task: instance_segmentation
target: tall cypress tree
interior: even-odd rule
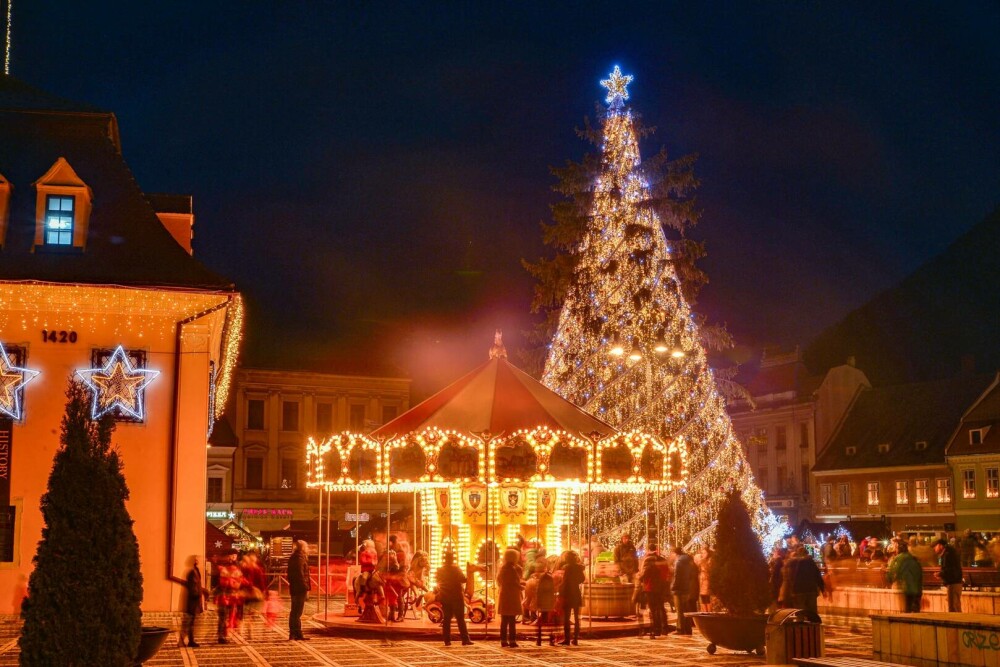
[[[72,379],[67,390],[66,412],[62,420],[60,442],[41,507],[44,525],[29,582],[29,595],[23,606],[24,624],[19,642],[21,665],[131,665],[140,641],[142,588],[138,544],[125,503],[129,496],[118,452],[110,446],[115,423],[110,415],[96,421],[91,419],[88,392],[82,384]]]
[[[726,497],[720,507],[715,533],[716,551],[709,568],[709,586],[712,593],[727,611],[737,616],[746,616],[764,611],[770,601],[769,570],[757,537],[751,525],[750,517],[738,489],[733,489]]]

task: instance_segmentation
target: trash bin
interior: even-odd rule
[[[782,609],[769,616],[766,628],[766,664],[791,664],[794,658],[821,657],[825,654],[822,623],[809,621],[805,610],[795,609]]]

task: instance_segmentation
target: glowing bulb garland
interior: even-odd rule
[[[5,415],[15,421],[20,421],[23,415],[22,401],[23,387],[39,375],[38,371],[13,366],[4,345],[0,341],[0,414]]]
[[[93,395],[92,416],[95,420],[117,408],[129,416],[140,421],[144,420],[145,404],[145,388],[159,375],[159,371],[136,368],[122,346],[118,345],[103,367],[77,370],[77,375],[90,389]]]
[[[677,543],[701,532],[714,521],[717,508],[728,488],[739,487],[763,542],[782,529],[766,507],[726,413],[724,400],[718,393],[694,317],[684,297],[660,218],[650,204],[650,188],[643,171],[632,113],[624,104],[632,76],[623,76],[617,65],[609,78],[600,82],[608,91],[609,108],[603,122],[599,175],[591,185],[591,215],[576,255],[577,264],[548,354],[541,382],[564,397],[622,430],[658,434],[665,443],[680,443],[686,451],[685,465],[692,474],[687,484],[661,495],[650,513],[661,518],[668,533],[664,542]],[[644,534],[646,498],[630,495],[598,498],[590,513],[598,527],[598,537],[607,544],[615,543],[623,533]]]

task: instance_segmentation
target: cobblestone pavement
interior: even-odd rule
[[[438,665],[446,666],[499,667],[511,664],[545,667],[560,667],[570,665],[612,666],[677,665],[764,665],[764,658],[731,652],[720,648],[714,656],[706,652],[707,642],[697,633],[687,637],[672,635],[655,639],[628,637],[581,639],[579,647],[537,646],[524,640],[518,649],[502,649],[497,640],[477,641],[472,646],[462,647],[457,641],[448,649],[439,641],[382,638],[358,639],[339,636],[307,621],[303,624],[310,642],[287,641],[287,618],[282,616],[273,628],[267,628],[261,619],[251,623],[252,638],[235,636],[228,644],[220,645],[215,641],[214,614],[200,616],[196,638],[202,647],[195,649],[177,647],[177,632],[171,633],[160,652],[145,665],[152,667],[236,667],[245,665],[281,667],[316,666],[370,667],[381,665],[432,667]],[[865,620],[851,624],[827,624],[825,630],[827,654],[833,656],[872,657],[871,625]],[[9,616],[0,626],[0,667],[18,664],[17,639],[21,624]],[[304,619],[316,609],[308,603]],[[176,622],[163,621],[176,630]]]

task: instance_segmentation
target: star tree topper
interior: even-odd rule
[[[611,108],[620,108],[625,100],[629,100],[629,94],[627,90],[628,85],[635,78],[631,75],[623,75],[618,65],[616,65],[608,79],[600,81],[600,85],[608,90],[606,101]]]
[[[23,386],[39,375],[38,371],[13,366],[2,343],[0,343],[0,413],[18,422],[22,417],[22,408],[20,398]]]
[[[135,368],[121,345],[119,345],[103,368],[85,369],[78,370],[77,374],[93,393],[92,417],[96,419],[117,407],[130,416],[139,420],[144,419],[144,389],[158,376],[159,371]]]

